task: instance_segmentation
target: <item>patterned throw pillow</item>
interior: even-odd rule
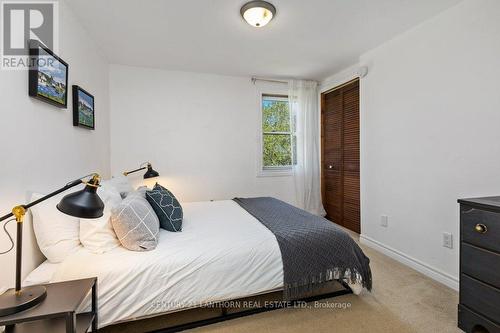
[[[121,203],[112,210],[111,221],[114,230],[120,243],[127,249],[135,251],[147,251],[155,249],[158,243],[159,229],[159,222],[158,218],[153,210],[147,200],[139,195],[129,195]]]
[[[146,191],[146,198],[153,208],[159,219],[161,228],[173,232],[177,232],[182,230],[182,225],[183,213],[182,208],[178,201],[172,193],[157,183],[154,187],[152,191]]]

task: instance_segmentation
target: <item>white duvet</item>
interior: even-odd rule
[[[99,323],[100,327],[116,322],[194,306],[199,306],[208,302],[226,300],[278,289],[283,286],[283,275],[281,253],[274,235],[264,226],[232,200],[224,201],[183,203],[184,217],[182,232],[175,233],[161,230],[157,249],[147,252],[135,252],[119,247],[103,254],[93,254],[83,248],[70,256],[60,264],[51,280],[52,282],[98,276]]]

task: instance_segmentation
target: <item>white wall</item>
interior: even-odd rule
[[[258,90],[274,92],[278,89],[285,93],[288,86],[254,86],[247,77],[235,77],[151,69],[113,65],[110,72],[111,116],[111,165],[113,175],[133,169],[144,161],[152,161],[154,168],[162,174],[159,182],[170,189],[181,201],[192,201],[216,199],[230,199],[236,196],[274,196],[291,203],[295,201],[294,189],[291,177],[257,177],[258,148],[260,129],[260,101],[258,97]],[[132,178],[140,184],[142,173]],[[148,185],[155,184],[153,179]]]
[[[458,276],[459,233],[458,198],[500,194],[500,60],[500,2],[496,0],[468,0],[361,56],[360,64],[369,66],[368,76],[361,80],[361,140],[362,232],[365,242],[379,248],[456,289]],[[442,232],[452,232],[454,237],[454,250],[442,247]],[[388,229],[380,227],[380,216],[389,215]]]
[[[70,92],[68,100],[68,109],[61,109],[28,97],[28,71],[0,71],[0,91],[2,126],[0,133],[0,151],[2,158],[0,165],[0,215],[9,212],[14,205],[26,202],[31,192],[35,191],[45,193],[58,188],[70,181],[94,171],[108,177],[110,170],[108,68],[105,60],[98,52],[95,45],[77,22],[73,14],[66,6],[64,2],[60,2],[60,31],[59,56],[69,64],[69,85],[78,84],[95,96],[96,120],[96,131],[72,127],[72,100]],[[41,260],[40,253],[33,247],[34,241],[28,216],[25,224],[24,251],[24,275],[34,268],[35,264]],[[0,286],[14,286],[15,249],[8,254],[0,256]],[[7,236],[0,230],[0,252],[6,250],[9,244]],[[8,225],[11,233],[15,238],[15,222]]]

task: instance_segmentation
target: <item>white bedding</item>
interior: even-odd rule
[[[23,286],[29,286],[39,284],[44,284],[48,283],[52,281],[55,274],[61,263],[52,263],[48,261],[50,260],[46,260],[35,269],[25,278],[23,282]]]
[[[51,281],[58,281],[97,276],[99,281],[98,294],[99,303],[100,327],[119,321],[200,305],[213,301],[227,300],[277,289],[283,286],[283,276],[281,255],[276,239],[270,231],[233,201],[224,201],[183,203],[184,219],[182,232],[175,233],[161,230],[158,248],[149,252],[133,252],[120,247],[103,254],[94,254],[83,248],[68,257],[58,268]]]
[[[76,252],[70,255],[62,262],[48,267],[45,262],[24,281],[31,284],[40,283],[53,282],[98,276],[99,327],[122,321],[201,305],[214,301],[223,301],[280,289],[283,285],[283,268],[280,249],[274,235],[264,226],[235,202],[228,200],[226,201],[183,203],[184,217],[182,232],[173,233],[161,229],[157,249],[147,252],[135,252],[119,247],[103,254],[95,254],[82,247]],[[350,285],[354,292],[358,294],[361,290],[361,285]],[[85,307],[90,307],[88,301]]]

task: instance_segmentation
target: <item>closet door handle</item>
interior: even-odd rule
[[[333,170],[333,165],[328,165],[327,168],[331,170],[332,168]]]

